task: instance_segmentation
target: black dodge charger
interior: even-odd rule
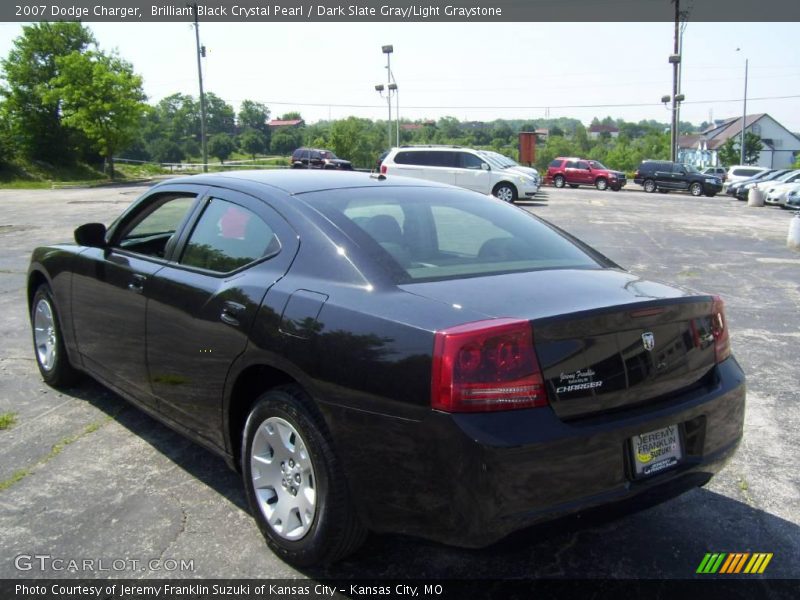
[[[518,208],[467,190],[404,178],[290,170],[197,176],[170,180],[150,189],[108,227],[92,222],[75,230],[76,243],[37,248],[31,258],[28,292],[36,359],[44,381],[56,387],[72,385],[82,372],[90,375],[144,410],[217,453],[242,473],[250,508],[271,549],[294,565],[329,563],[355,551],[368,531],[401,532],[460,546],[479,548],[536,522],[641,497],[664,499],[707,482],[733,453],[742,437],[746,378],[732,355],[722,300],[635,276],[568,234]]]

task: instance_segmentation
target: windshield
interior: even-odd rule
[[[537,218],[505,203],[466,190],[422,187],[371,187],[352,189],[333,190],[297,195],[330,220],[361,249],[352,255],[354,260],[373,260],[398,282],[429,281],[556,268],[601,268],[601,258],[580,247]]]
[[[589,161],[590,165],[593,169],[608,170],[610,170],[598,161],[591,160],[593,161]]]
[[[692,173],[699,174],[699,172],[693,165],[683,164],[684,168],[686,169],[687,173]]]
[[[776,181],[784,182],[787,181],[791,180],[794,176],[800,173],[800,171],[794,170],[786,173],[776,179]]]
[[[330,151],[325,150],[320,152],[321,157],[327,159],[337,159],[337,157],[334,153]]]
[[[482,155],[484,160],[490,164],[493,169],[505,170],[509,166],[504,164],[500,160],[496,159],[493,155],[487,153]]]
[[[496,152],[492,151],[481,151],[481,154],[485,157],[493,159],[504,168],[508,168],[518,166],[520,165],[517,162],[510,158],[506,156]]]

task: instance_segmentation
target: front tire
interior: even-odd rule
[[[80,377],[80,372],[71,365],[64,344],[60,320],[49,284],[41,284],[35,293],[32,304],[31,315],[32,331],[36,362],[43,380],[49,385],[55,388],[67,387],[77,382]]]
[[[557,188],[563,188],[565,185],[565,178],[561,175],[556,175],[553,180],[554,186]]]
[[[252,514],[272,551],[287,563],[300,567],[332,563],[355,551],[365,540],[366,530],[357,517],[340,463],[335,455],[323,419],[306,394],[297,386],[289,385],[272,389],[259,397],[249,415],[244,428],[241,465],[246,493]]]
[[[493,190],[493,195],[499,199],[509,203],[514,203],[517,199],[517,189],[512,185],[506,182],[498,183]]]
[[[656,189],[656,185],[654,180],[650,179],[646,179],[643,183],[643,188],[645,192],[649,193],[653,193]]]
[[[596,180],[595,185],[597,189],[601,191],[605,191],[608,187],[608,183],[606,179],[601,177]]]
[[[692,196],[698,197],[702,195],[703,193],[703,189],[701,184],[696,182],[691,184],[689,190]]]

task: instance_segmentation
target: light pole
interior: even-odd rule
[[[747,96],[748,73],[749,59],[746,58],[745,63],[744,95],[743,100],[743,104],[742,125],[740,141],[740,164],[745,165],[745,139]],[[740,52],[740,47],[735,50]]]
[[[203,85],[201,61],[201,57],[205,57],[205,47],[200,45],[199,33],[198,10],[197,2],[192,5],[194,17],[194,25],[196,37],[198,76],[201,111],[201,142],[203,157],[203,171],[208,172],[208,157],[206,127],[206,106]]]
[[[388,109],[388,121],[387,125],[388,135],[388,146],[392,147],[392,104],[391,99],[394,94],[397,98],[397,130],[396,137],[398,147],[399,145],[399,104],[398,87],[395,81],[391,70],[390,61],[390,57],[393,51],[393,45],[384,45],[381,50],[387,57],[387,85],[379,84],[375,86],[375,90],[382,96],[385,89]]]

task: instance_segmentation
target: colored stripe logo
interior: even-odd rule
[[[767,566],[773,557],[773,553],[706,553],[696,571],[699,574],[763,574]]]

